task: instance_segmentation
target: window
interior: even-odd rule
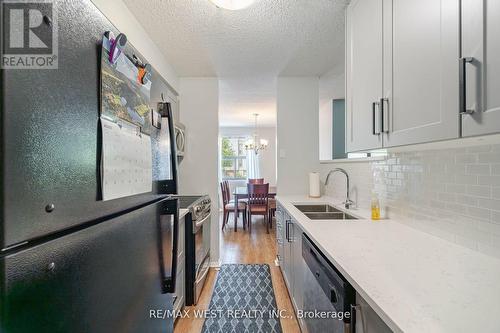
[[[221,162],[222,178],[225,180],[238,180],[247,178],[247,166],[245,144],[247,138],[243,137],[223,137],[221,144]]]

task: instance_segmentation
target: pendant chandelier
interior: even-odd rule
[[[252,139],[248,140],[245,144],[245,149],[249,151],[254,151],[256,155],[262,150],[266,149],[268,145],[268,141],[264,139],[259,138],[258,130],[257,121],[259,115],[258,113],[254,113],[255,120],[254,125],[254,131]]]

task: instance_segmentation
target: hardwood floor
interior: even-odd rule
[[[281,318],[282,329],[284,333],[295,333],[300,331],[286,286],[279,267],[275,266],[276,245],[274,224],[268,235],[266,232],[266,228],[261,217],[254,216],[251,235],[248,231],[242,231],[240,220],[238,231],[235,233],[233,228],[228,224],[225,229],[220,235],[221,243],[221,258],[222,264],[239,263],[247,264],[258,263],[266,263],[270,266],[274,290],[278,308],[286,311],[286,318]],[[184,308],[191,314],[188,318],[179,318],[175,324],[174,333],[194,333],[201,332],[204,320],[203,318],[196,318],[192,315],[194,310],[208,309],[213,289],[217,275],[217,269],[211,269],[197,306]],[[221,226],[221,219],[219,219],[219,226]]]

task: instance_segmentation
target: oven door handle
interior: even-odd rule
[[[200,221],[196,221],[195,224],[195,229],[197,229],[205,223],[207,219],[209,219],[211,215],[211,212],[209,212],[206,217],[205,217]]]

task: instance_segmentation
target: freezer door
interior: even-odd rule
[[[0,131],[3,140],[0,150],[1,185],[0,190],[0,249],[76,226],[151,201],[156,193],[175,193],[177,176],[175,170],[168,160],[175,161],[171,148],[172,143],[168,126],[164,127],[164,134],[152,133],[153,170],[154,178],[153,189],[159,191],[102,202],[100,194],[100,149],[101,145],[98,125],[100,104],[100,53],[102,36],[105,31],[119,33],[90,0],[52,0],[53,6],[58,11],[58,69],[51,70],[29,69],[2,69],[0,75]],[[167,96],[169,89],[157,72],[153,71],[151,94],[151,108],[156,109],[158,102]],[[141,57],[139,52],[130,50],[129,54],[133,53]],[[7,24],[8,20],[0,20],[0,24]],[[164,156],[158,150],[165,151]],[[0,28],[0,32],[8,30]]]
[[[104,332],[173,332],[173,320],[167,315],[159,320],[165,310],[172,310],[172,296],[163,290],[163,274],[160,263],[160,239],[158,235],[159,212],[164,202],[160,202],[140,209],[108,221],[7,256],[1,259],[1,297],[0,331],[9,333],[26,332],[91,332],[95,333]]]
[[[177,271],[178,236],[179,230],[178,199],[172,200],[164,200],[158,207],[158,212],[159,220],[158,224],[159,246],[160,267],[163,279],[163,293],[174,293]]]

